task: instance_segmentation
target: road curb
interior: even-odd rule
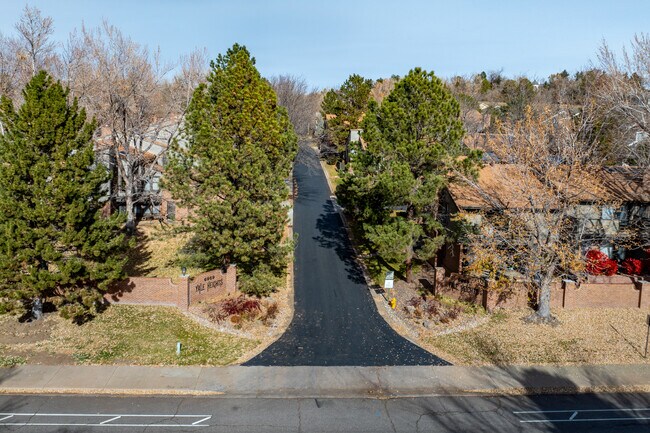
[[[157,389],[114,389],[92,388],[43,388],[41,389],[13,387],[0,388],[0,394],[11,395],[15,394],[32,395],[95,395],[134,396],[203,396],[208,397],[225,396],[223,392],[213,391],[187,390]]]
[[[315,391],[275,390],[267,392],[247,393],[209,391],[184,389],[175,390],[169,389],[114,389],[92,388],[44,388],[40,389],[13,387],[0,387],[0,395],[94,395],[117,396],[177,396],[222,398],[307,399],[319,398],[324,399],[373,399],[377,400],[436,397],[475,396],[493,397],[500,396],[568,395],[610,393],[650,393],[650,385],[622,386],[566,387],[551,387],[531,388],[527,387],[494,389],[469,389],[435,390],[415,392],[407,390],[392,390],[370,389],[362,391],[352,392],[346,390],[322,392]]]
[[[132,366],[56,366],[26,365],[10,368],[0,368],[0,394],[92,394],[115,395],[177,395],[246,398],[360,398],[380,399],[464,395],[513,395],[650,392],[650,364],[637,365],[613,365],[558,367],[541,366],[473,367],[445,366],[343,367],[154,367]]]

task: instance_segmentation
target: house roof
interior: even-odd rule
[[[604,186],[600,174],[603,169],[602,167],[589,167],[575,168],[561,165],[556,167],[548,177],[549,181],[558,192],[563,194],[568,200],[583,202],[597,202],[599,201],[610,202],[622,199]]]
[[[450,184],[448,189],[458,208],[480,210],[530,207],[531,204],[553,206],[557,190],[574,202],[641,202],[650,203],[650,171],[637,167],[603,167],[596,169],[575,169],[559,167],[552,175],[547,175],[549,183],[555,191],[551,191],[551,186],[545,186],[524,166],[512,164],[489,164],[482,168],[476,181],[466,180]]]
[[[620,200],[627,202],[643,202],[650,203],[650,169],[638,167],[623,166],[604,167],[600,172],[600,176],[603,187],[607,189],[611,194]]]
[[[453,200],[459,208],[483,210],[488,209],[529,207],[533,196],[543,199],[550,199],[550,193],[524,166],[511,164],[496,164],[492,165],[485,165],[480,171],[477,181],[462,181],[450,184],[448,188]]]

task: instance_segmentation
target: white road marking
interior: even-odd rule
[[[629,411],[650,411],[650,408],[620,408],[616,409],[578,409],[556,410],[550,410],[528,411],[513,411],[512,414],[533,414],[556,413],[573,413],[574,411],[583,412],[606,412]]]
[[[108,424],[70,423],[37,423],[26,422],[22,423],[0,423],[0,426],[64,426],[71,427],[76,426],[99,427],[153,427],[151,426],[169,428],[192,427],[206,427],[210,425],[179,424]]]
[[[650,417],[628,417],[624,418],[604,418],[572,419],[556,419],[534,420],[520,420],[520,423],[548,423],[571,422],[571,423],[578,422],[603,422],[607,421],[611,422],[616,421],[644,420],[650,420]]]
[[[111,418],[107,420],[101,422],[100,424],[102,424],[102,425],[110,422],[121,418],[121,416],[118,416]]]
[[[205,427],[210,425],[202,423],[212,418],[212,415],[169,414],[100,414],[96,413],[88,414],[60,413],[0,413],[0,422],[0,426],[75,426],[98,427],[150,427],[150,426],[175,428],[184,427]],[[162,418],[166,421],[177,419],[179,420],[187,420],[188,423],[178,424],[159,424],[155,422],[148,424],[125,423],[123,418]],[[33,422],[35,417],[56,417],[79,418],[80,423],[71,422],[67,423],[47,422]],[[88,418],[109,418],[99,422],[88,422]],[[30,417],[30,420],[25,422],[19,422],[21,417]],[[15,418],[11,420],[16,422],[1,422],[10,418]],[[122,423],[111,422],[122,418]],[[199,420],[189,423],[193,419]]]
[[[640,420],[650,420],[650,416],[633,416],[639,412],[645,412],[650,411],[650,408],[618,408],[614,409],[576,409],[554,410],[520,411],[511,412],[516,415],[534,415],[557,414],[571,414],[569,418],[561,419],[544,419],[520,420],[519,423],[549,423],[572,422],[606,422]],[[615,413],[622,412],[632,413],[632,416],[618,417],[616,415],[606,418],[575,418],[581,413]]]
[[[191,414],[101,414],[97,413],[87,414],[63,413],[0,413],[0,416],[4,415],[17,416],[49,416],[82,417],[110,417],[114,416],[127,417],[150,417],[185,418],[189,417],[194,418],[211,417],[212,415],[199,414],[195,415]]]
[[[210,416],[208,416],[204,418],[193,423],[193,425],[195,425],[208,420],[212,417]]]

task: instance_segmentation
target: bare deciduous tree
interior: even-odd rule
[[[135,227],[136,218],[135,207],[150,202],[159,191],[146,188],[160,172],[168,147],[177,135],[192,91],[202,71],[201,62],[205,56],[201,52],[188,56],[177,79],[170,85],[164,79],[173,67],[161,64],[159,52],[150,53],[148,49],[133,41],[107,22],[95,30],[82,29],[83,44],[73,38],[67,48],[69,55],[65,64],[70,77],[69,82],[73,91],[97,118],[103,132],[101,139],[115,165],[118,198],[123,199],[127,216],[127,228],[131,230]],[[170,97],[165,87],[175,96]]]
[[[294,127],[296,133],[301,136],[305,136],[314,133],[321,101],[321,97],[319,93],[309,89],[306,80],[303,78],[290,75],[281,75],[273,77],[269,80],[278,98],[278,104],[287,110],[290,120]]]
[[[584,249],[593,244],[597,245],[613,234],[599,224],[602,204],[606,199],[609,206],[614,206],[595,179],[601,162],[593,144],[584,140],[583,130],[588,128],[593,120],[589,111],[583,111],[577,116],[571,116],[567,112],[553,113],[546,111],[543,116],[534,115],[529,107],[523,119],[502,126],[501,133],[488,139],[488,149],[500,162],[493,169],[499,191],[504,191],[506,200],[491,188],[482,189],[481,184],[465,179],[489,204],[491,211],[483,213],[475,232],[469,235],[470,256],[472,261],[469,269],[478,275],[489,275],[494,280],[516,277],[539,294],[539,307],[533,319],[544,322],[552,321],[550,304],[552,284],[554,280],[563,276],[580,274],[584,266]],[[468,217],[468,221],[476,221],[476,217]]]
[[[51,17],[43,17],[38,9],[25,6],[23,13],[15,27],[20,36],[16,41],[19,49],[18,54],[28,60],[27,64],[32,78],[40,69],[46,69],[47,64],[52,58],[54,54],[55,44],[49,40],[54,30],[53,21]]]
[[[3,95],[13,99],[18,90],[17,82],[18,74],[18,65],[16,55],[13,49],[13,45],[10,39],[0,34],[0,95]]]
[[[645,167],[650,167],[650,34],[641,34],[635,36],[629,49],[623,48],[621,56],[617,56],[604,41],[601,46],[598,55],[600,66],[606,72],[602,85],[598,88],[597,97],[608,114],[614,117],[619,127],[621,145],[618,149],[628,157],[628,162]]]

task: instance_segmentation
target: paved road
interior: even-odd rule
[[[231,433],[284,432],[376,432],[554,432],[637,433],[650,431],[650,394],[598,394],[526,397],[447,396],[382,400],[372,399],[266,399],[175,397],[39,396],[0,395],[0,431],[16,431],[34,433],[70,433],[94,431],[128,432],[226,432]]]
[[[244,365],[374,366],[395,365],[444,365],[446,362],[404,339],[391,329],[378,313],[365,282],[339,214],[334,207],[327,184],[315,151],[309,148],[301,148],[294,170],[298,193],[294,209],[294,230],[299,235],[295,255],[295,316],[286,333],[267,349]]]

